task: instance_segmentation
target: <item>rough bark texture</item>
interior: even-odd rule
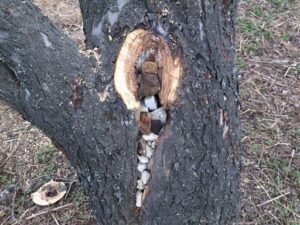
[[[90,197],[92,206],[100,224],[141,224],[148,225],[217,224],[221,225],[237,223],[238,216],[240,159],[238,107],[237,96],[238,87],[234,75],[234,22],[237,4],[236,0],[228,1],[178,1],[96,0],[92,1],[81,0],[87,47],[92,48],[97,47],[101,48],[101,65],[97,65],[96,59],[81,56],[77,48],[67,36],[55,28],[30,1],[8,0],[1,0],[0,5],[0,96],[26,118],[52,138],[58,146],[62,147],[71,163],[76,169],[82,183]],[[140,210],[136,210],[135,203],[138,129],[133,112],[129,112],[114,90],[113,81],[114,64],[124,36],[133,29],[142,27],[151,30],[166,39],[175,52],[181,52],[185,67],[183,80],[178,92],[178,101],[170,110],[171,122],[164,130],[165,136],[160,142],[154,156],[155,161],[149,186],[150,191]]]

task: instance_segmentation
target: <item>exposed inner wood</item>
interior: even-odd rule
[[[136,207],[141,208],[144,200],[149,190],[148,184],[151,177],[152,164],[154,160],[154,156],[156,149],[156,141],[158,138],[161,130],[166,123],[167,119],[167,112],[170,106],[176,99],[176,93],[182,74],[182,66],[179,55],[173,58],[170,49],[166,41],[161,37],[149,31],[139,29],[128,34],[122,46],[117,60],[114,77],[115,88],[120,95],[129,110],[136,110],[138,125],[141,136],[139,142],[140,144],[137,150],[138,173],[138,177],[136,189]]]
[[[138,98],[137,81],[136,69],[141,59],[149,52],[153,52],[152,59],[156,64],[158,68],[154,68],[158,70],[158,73],[161,80],[161,89],[158,94],[160,99],[161,104],[166,108],[176,100],[176,90],[179,84],[182,73],[182,64],[179,56],[172,57],[171,51],[167,43],[164,38],[153,33],[142,29],[137,29],[128,34],[122,46],[117,59],[114,77],[114,82],[116,90],[120,95],[129,110],[140,110],[140,103]],[[153,65],[150,63],[145,65],[145,70],[148,71],[153,70]]]

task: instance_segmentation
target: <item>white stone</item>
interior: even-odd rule
[[[149,159],[145,156],[138,156],[138,157],[140,163],[145,164],[149,162]]]
[[[153,141],[151,145],[151,146],[154,150],[156,143]]]
[[[167,114],[164,108],[162,107],[161,107],[156,110],[152,112],[151,111],[151,116],[152,120],[160,120],[162,124],[165,124],[167,119]]]
[[[139,207],[139,209],[142,205],[142,193],[139,189],[139,191],[137,191],[136,196],[136,207]]]
[[[149,97],[145,97],[144,102],[147,108],[151,109],[149,110],[153,110],[157,109],[158,105],[157,101],[155,97],[156,96],[147,96]]]
[[[149,158],[151,158],[153,154],[153,149],[150,147],[152,146],[150,146],[147,144],[146,143],[145,152],[146,156]]]
[[[155,149],[155,141],[147,141],[146,143],[153,149]]]
[[[143,102],[141,102],[140,109],[141,112],[149,112],[149,110]]]
[[[143,171],[141,174],[141,179],[143,183],[143,184],[147,184],[150,178],[150,173],[146,171]]]
[[[159,136],[153,133],[151,133],[147,135],[142,135],[142,138],[146,141],[153,141],[157,140],[158,137]]]
[[[140,179],[138,180],[137,181],[137,189],[142,190],[144,189],[144,185],[141,179]]]
[[[144,163],[138,163],[137,169],[139,172],[143,172],[146,168],[148,166]],[[147,160],[148,160],[148,159],[147,158]]]

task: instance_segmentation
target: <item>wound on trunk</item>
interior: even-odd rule
[[[145,95],[156,91],[158,79],[153,74],[157,73],[161,86],[158,95],[163,106],[168,108],[176,99],[176,90],[179,84],[182,74],[182,65],[180,56],[173,57],[170,49],[167,43],[163,37],[155,34],[152,32],[141,29],[137,29],[128,34],[122,46],[117,59],[114,77],[114,83],[116,90],[120,95],[129,110],[140,110],[141,105],[139,95]],[[138,73],[142,66],[144,66],[145,72],[151,77],[141,77]],[[149,90],[147,89],[138,90],[138,86],[141,81],[143,86],[151,87]],[[158,69],[152,73],[148,73],[152,69]],[[150,63],[143,64],[146,61],[150,61]],[[153,68],[155,62],[157,68]]]
[[[151,177],[151,169],[153,164],[155,152],[161,130],[167,123],[168,111],[170,107],[176,100],[176,90],[178,87],[182,73],[182,64],[179,56],[173,58],[169,47],[164,38],[149,31],[138,29],[128,34],[121,48],[116,64],[114,78],[114,82],[116,90],[120,95],[129,110],[135,110],[136,112],[140,136],[137,152],[137,162],[138,178],[136,188],[136,207],[141,209],[143,201],[149,190],[149,181]]]

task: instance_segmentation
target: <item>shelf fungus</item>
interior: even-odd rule
[[[45,184],[39,188],[36,192],[31,195],[31,197],[34,203],[41,206],[45,206],[53,204],[60,200],[66,193],[66,187],[64,183],[60,182],[56,182],[52,180],[51,181]]]
[[[152,166],[155,159],[155,152],[158,140],[162,129],[166,124],[168,120],[168,112],[170,105],[174,103],[176,99],[176,89],[178,88],[182,73],[182,66],[180,56],[173,57],[167,43],[163,37],[156,35],[149,31],[139,29],[128,34],[122,46],[117,60],[114,77],[114,81],[116,90],[120,95],[129,110],[135,110],[137,119],[140,136],[137,152],[137,167],[138,177],[136,185],[136,207],[141,208],[144,200],[149,190]]]

